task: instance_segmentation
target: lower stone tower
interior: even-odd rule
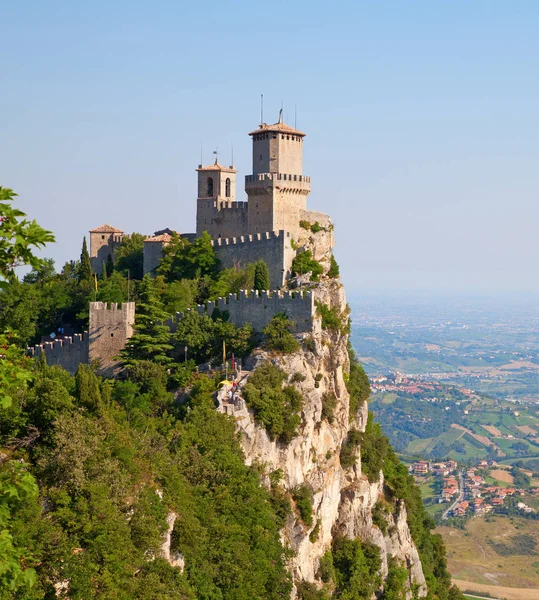
[[[94,273],[101,275],[103,266],[110,254],[112,258],[124,237],[124,231],[118,229],[107,224],[105,224],[90,231],[90,259]]]
[[[91,302],[89,316],[89,351],[88,355],[90,364],[97,362],[99,372],[105,376],[112,376],[121,364],[118,355],[134,332],[133,327],[135,320],[135,302],[125,302],[120,307],[115,303],[111,303],[109,308],[105,302]]]

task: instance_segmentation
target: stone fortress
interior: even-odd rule
[[[329,232],[324,244],[330,252],[333,245],[332,227],[328,215],[307,210],[306,200],[310,190],[310,177],[303,175],[302,152],[305,134],[283,123],[281,110],[278,122],[271,125],[261,123],[258,129],[249,133],[252,139],[252,174],[245,177],[246,202],[236,200],[236,169],[232,166],[222,166],[217,157],[212,165],[198,165],[196,171],[198,180],[196,233],[180,234],[191,241],[206,231],[211,235],[214,249],[223,267],[243,266],[263,259],[268,267],[272,292],[246,292],[194,309],[211,315],[215,307],[228,312],[231,321],[238,325],[249,321],[259,332],[277,312],[286,312],[294,322],[297,332],[312,331],[316,306],[312,292],[279,292],[291,274],[291,267],[302,233],[300,221],[317,222]],[[60,364],[73,373],[79,363],[97,360],[103,373],[110,374],[117,365],[117,356],[133,332],[135,310],[134,303],[124,303],[122,307],[114,305],[109,308],[99,301],[90,304],[89,333],[40,345],[28,350],[33,356],[44,352],[50,364]],[[109,255],[114,256],[126,232],[106,224],[90,231],[90,256],[94,272],[100,274]],[[154,274],[166,246],[172,239],[173,230],[165,229],[145,238],[144,244],[144,273]],[[177,314],[167,322],[173,332],[181,314]]]

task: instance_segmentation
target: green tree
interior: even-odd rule
[[[35,585],[37,577],[34,569],[24,568],[23,564],[25,549],[19,546],[13,534],[18,513],[29,503],[36,503],[38,495],[38,489],[34,479],[28,471],[26,465],[14,460],[11,460],[0,466],[0,597],[7,598],[22,590],[29,590]]]
[[[145,236],[139,233],[134,233],[129,236],[124,237],[117,250],[115,257],[116,269],[125,275],[129,272],[131,278],[137,280],[142,280],[143,276],[143,264],[144,242]],[[107,269],[109,276],[111,274]]]
[[[88,282],[93,280],[93,270],[91,265],[91,261],[87,246],[86,237],[84,237],[83,242],[78,270],[78,282]]]
[[[166,280],[170,282],[175,280],[200,278],[205,276],[214,277],[218,272],[220,263],[214,251],[211,236],[205,231],[200,237],[196,238],[194,242],[190,243],[187,239],[175,236],[169,245],[164,249],[162,261],[158,269],[158,273],[164,275]]]
[[[306,250],[297,254],[293,260],[292,265],[292,272],[294,276],[306,274],[310,272],[311,274],[310,281],[319,281],[319,277],[323,272],[323,268],[321,264],[313,258],[312,252],[310,250]]]
[[[270,280],[269,273],[267,265],[264,260],[260,259],[255,265],[254,280],[254,289],[259,291],[266,290],[270,290]]]
[[[21,462],[9,460],[0,466],[0,595],[7,598],[22,590],[28,591],[34,586],[36,579],[35,570],[25,567],[23,560],[25,552],[18,543],[14,533],[17,516],[30,504],[36,502],[38,490],[34,479]],[[12,190],[0,187],[0,289],[5,289],[16,280],[14,269],[19,266],[30,265],[34,270],[46,264],[35,256],[34,250],[41,248],[47,243],[55,240],[53,234],[43,229],[34,221],[28,221],[25,214],[11,204],[15,195]],[[23,393],[31,375],[21,351],[15,346],[13,337],[4,330],[0,332],[0,421],[5,428],[7,418],[13,414],[13,399]]]
[[[35,256],[34,249],[43,248],[47,243],[55,241],[52,233],[39,226],[36,221],[27,221],[25,213],[14,207],[11,203],[17,195],[11,189],[0,187],[0,288],[7,286],[15,277],[14,270],[17,266],[28,265],[36,269],[44,262]]]
[[[244,388],[244,396],[249,407],[253,409],[256,420],[264,425],[271,439],[278,439],[283,443],[287,443],[297,435],[297,429],[301,422],[300,412],[303,406],[303,398],[297,389],[291,385],[283,386],[286,376],[285,371],[265,360],[252,374]]]
[[[289,319],[287,315],[283,313],[277,313],[263,330],[265,338],[265,347],[270,350],[274,350],[286,353],[291,353],[297,351],[300,347],[299,343],[294,337],[291,332],[293,324]]]
[[[334,255],[332,254],[331,256],[330,267],[327,273],[327,276],[331,278],[335,278],[339,276],[340,272],[338,264],[335,259]]]
[[[111,276],[114,270],[114,262],[111,254],[110,252],[107,256],[107,260],[104,264],[104,273],[107,277]]]
[[[170,341],[170,330],[163,322],[169,317],[164,310],[156,292],[154,280],[148,274],[143,277],[138,293],[139,301],[136,306],[134,333],[121,353],[125,364],[129,365],[138,360],[152,360],[159,364],[166,365],[172,362],[169,354],[173,347]]]

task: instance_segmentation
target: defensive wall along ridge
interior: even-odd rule
[[[293,332],[298,333],[312,332],[313,328],[315,312],[314,296],[311,291],[296,292],[241,290],[239,294],[230,294],[226,297],[220,297],[215,302],[211,301],[192,309],[188,309],[187,312],[194,311],[211,316],[216,309],[228,313],[228,320],[236,325],[241,326],[246,323],[250,323],[256,331],[261,332],[276,314],[285,313],[293,324]],[[177,324],[184,317],[184,313],[178,313],[165,322],[173,334],[177,329]]]
[[[228,268],[237,266],[244,267],[261,259],[265,261],[268,267],[271,288],[277,289],[283,286],[286,280],[291,274],[291,267],[295,254],[292,244],[292,237],[290,232],[282,230],[271,232],[259,233],[226,238],[218,238],[211,241],[216,254],[220,260],[223,267]]]
[[[88,333],[75,334],[71,337],[67,337],[53,341],[43,343],[27,348],[27,355],[34,357],[39,357],[43,354],[45,354],[47,365],[58,365],[62,367],[72,374],[76,372],[79,364],[89,362],[89,355]]]
[[[89,331],[27,348],[27,355],[38,357],[44,354],[48,365],[59,365],[72,374],[76,372],[79,364],[97,364],[99,373],[106,376],[112,376],[120,366],[118,356],[134,332],[133,326],[135,322],[135,302],[126,302],[120,305],[116,303],[90,302]],[[294,325],[292,330],[297,333],[312,332],[315,322],[314,294],[310,291],[296,292],[242,290],[239,295],[231,294],[226,298],[221,298],[190,310],[211,316],[216,309],[227,313],[230,321],[238,326],[249,323],[260,333],[277,312],[286,314]],[[177,329],[177,325],[185,313],[177,313],[165,322],[173,334]]]

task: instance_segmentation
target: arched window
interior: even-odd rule
[[[231,195],[231,183],[230,178],[226,178],[225,185],[225,195],[226,197],[230,197]]]
[[[207,196],[210,197],[214,195],[213,179],[212,177],[208,177],[207,180]]]

